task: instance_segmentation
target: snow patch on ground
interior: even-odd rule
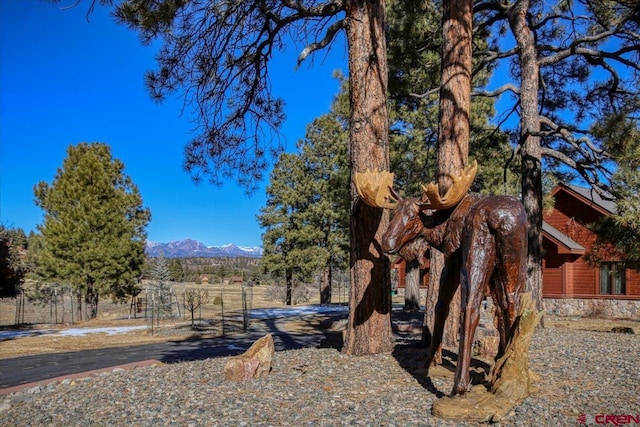
[[[305,306],[281,308],[276,308],[252,309],[250,315],[251,319],[265,319],[282,318],[298,316],[312,315],[327,314],[325,315],[335,314],[339,314],[348,312],[348,306],[344,305],[316,305],[312,306]]]
[[[146,325],[140,326],[107,327],[85,328],[72,328],[60,330],[46,329],[15,331],[0,331],[0,342],[5,340],[35,336],[47,335],[66,336],[86,336],[87,334],[100,333],[105,333],[108,335],[112,335],[130,332],[134,330],[145,329]]]

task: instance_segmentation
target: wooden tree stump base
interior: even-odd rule
[[[496,422],[507,416],[518,403],[537,390],[531,383],[539,381],[539,376],[531,372],[528,367],[528,351],[532,335],[544,313],[537,311],[529,293],[521,295],[519,312],[516,322],[515,332],[507,347],[504,355],[494,364],[489,375],[489,381],[490,389],[484,385],[474,386],[471,391],[463,396],[446,397],[434,402],[432,410],[434,415],[441,418],[462,421],[486,422],[491,421]]]

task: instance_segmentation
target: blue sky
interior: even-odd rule
[[[107,9],[97,6],[88,23],[85,16],[89,0],[72,9],[60,10],[62,6],[73,4],[74,0],[55,5],[37,0],[0,0],[0,223],[30,231],[42,222],[42,211],[34,204],[33,187],[40,181],[51,182],[66,156],[66,147],[82,142],[104,142],[111,146],[113,156],[123,161],[125,170],[140,190],[145,204],[153,213],[148,229],[148,240],[164,242],[190,238],[215,246],[231,243],[243,246],[261,245],[261,232],[255,217],[265,202],[266,181],[250,198],[232,181],[219,188],[206,184],[194,185],[187,173],[182,170],[183,146],[191,137],[190,111],[182,111],[180,99],[170,99],[160,105],[152,101],[143,83],[144,71],[155,69],[154,55],[157,48],[141,46],[136,33],[114,23]],[[327,111],[340,85],[330,76],[335,69],[347,70],[346,57],[342,44],[338,43],[329,55],[319,57],[296,70],[297,49],[289,48],[274,60],[271,77],[274,92],[286,101],[287,122],[282,130],[289,151],[294,150],[297,141],[304,137],[306,124]]]

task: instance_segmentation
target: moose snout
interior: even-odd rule
[[[392,255],[396,254],[399,250],[400,249],[398,246],[395,238],[392,238],[386,235],[383,235],[381,242],[381,248],[383,252]]]

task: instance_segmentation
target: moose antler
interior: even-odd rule
[[[422,209],[428,209],[439,210],[451,208],[458,204],[466,194],[474,180],[477,173],[477,161],[474,160],[473,164],[464,168],[460,175],[452,177],[453,183],[443,198],[440,195],[438,185],[434,183],[429,184],[426,186],[422,185],[423,195],[421,199],[424,203],[419,204]]]
[[[394,196],[392,196],[392,190],[394,175],[393,173],[386,171],[375,172],[368,169],[366,172],[355,172],[355,185],[357,193],[363,202],[370,206],[389,209],[394,209],[396,205]]]

